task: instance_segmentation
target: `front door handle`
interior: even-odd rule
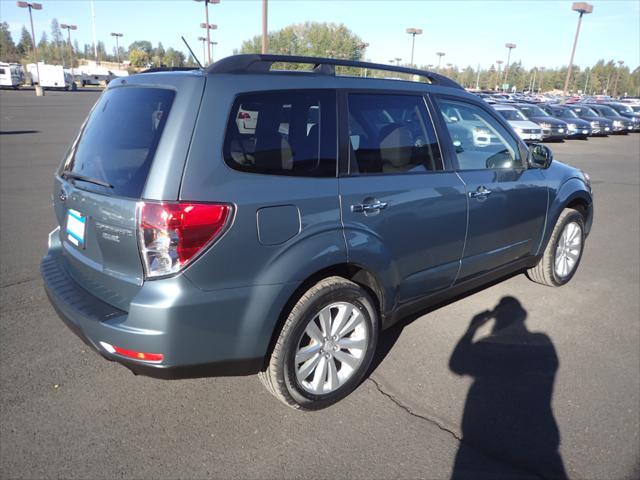
[[[469,192],[469,197],[474,198],[483,199],[485,198],[493,192],[484,186],[479,186],[475,191]]]
[[[388,203],[384,202],[377,201],[373,203],[357,204],[351,205],[351,211],[355,213],[363,213],[367,214],[376,213],[386,208]]]

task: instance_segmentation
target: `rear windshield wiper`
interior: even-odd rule
[[[101,180],[80,174],[70,171],[65,171],[61,173],[61,178],[68,179],[78,180],[94,184],[108,188],[113,189],[113,185],[110,184]]]

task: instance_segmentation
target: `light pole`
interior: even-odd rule
[[[437,71],[438,71],[439,73],[440,69],[442,58],[445,54],[444,52],[436,52],[436,54],[438,57]]]
[[[209,19],[209,12],[208,8],[209,4],[219,4],[221,0],[194,0],[200,2],[204,2],[205,8],[205,22],[201,24],[201,28],[205,28],[205,26],[210,26]],[[210,46],[207,50],[208,54],[208,64],[211,64],[211,55],[212,57]],[[207,32],[206,39],[207,37],[207,42],[211,42],[210,37],[210,28],[207,28]],[[213,29],[218,28],[215,25]]]
[[[566,77],[562,94],[566,96],[570,80],[572,69],[575,52],[580,30],[583,14],[589,14],[593,12],[593,5],[585,2],[576,2],[572,4],[572,10],[580,13],[579,18],[569,63]]]
[[[421,35],[423,32],[423,30],[418,28],[407,28],[405,33],[412,35],[412,39],[411,60],[411,66],[414,66],[414,57],[415,37],[417,35]]]
[[[613,93],[613,97],[616,97],[618,92],[617,93],[618,84],[620,73],[622,66],[625,62],[621,60],[618,60],[617,62],[619,66],[617,70],[616,78],[614,84]]]
[[[477,68],[476,85],[476,90],[479,90],[480,80],[480,64],[478,64]]]
[[[498,66],[496,73],[496,75],[494,81],[495,89],[496,87],[499,91],[499,86],[498,82],[500,81],[501,75],[501,66],[504,61],[502,60],[496,60],[496,63]]]
[[[68,33],[69,54],[70,66],[71,70],[72,82],[74,81],[73,58],[73,52],[70,33],[71,30],[77,30],[77,26],[76,25],[66,24],[61,24],[59,28],[66,29]]]
[[[394,59],[397,63],[398,67],[400,65],[400,61],[403,60],[399,57],[395,57]]]
[[[268,45],[269,41],[268,36],[268,4],[267,0],[262,0],[262,48],[261,50],[262,54],[266,54],[268,50]]]
[[[44,90],[40,84],[40,75],[38,61],[38,55],[37,46],[35,38],[35,34],[33,25],[32,10],[42,10],[42,4],[38,3],[33,3],[21,1],[18,1],[16,5],[20,8],[28,8],[29,10],[32,38],[34,53],[34,57],[38,79],[38,85],[34,87],[37,96],[44,96]]]
[[[516,44],[512,43],[506,43],[505,46],[508,50],[508,54],[506,63],[505,67],[504,78],[503,84],[506,84],[508,79],[508,73],[510,61],[510,57],[512,49],[516,48]]]
[[[356,49],[362,53],[369,45],[369,43],[365,42],[359,43],[361,44],[356,45]],[[362,70],[361,76],[367,77],[367,70],[366,68]],[[361,56],[360,59],[361,60],[362,60]]]
[[[110,35],[116,38],[116,52],[117,60],[119,67],[120,70],[121,68],[121,64],[119,52],[119,38],[123,36],[123,35],[124,34],[120,33],[111,32]]]
[[[212,53],[211,52],[210,30],[214,30],[217,29],[217,25],[205,23],[204,22],[200,24],[200,28],[206,29],[207,35],[206,33],[207,49],[207,64],[211,64]]]

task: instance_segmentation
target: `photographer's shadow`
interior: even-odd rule
[[[526,312],[517,299],[505,296],[493,310],[478,314],[473,318],[467,331],[457,344],[450,359],[449,366],[454,373],[473,377],[474,381],[468,393],[462,420],[463,438],[456,456],[452,478],[501,478],[505,473],[500,465],[548,478],[567,478],[559,451],[560,435],[551,407],[554,382],[559,363],[554,346],[549,337],[543,333],[531,332],[525,326]],[[481,326],[493,318],[494,322],[489,336],[474,341],[474,335]],[[478,451],[496,461],[483,461]]]

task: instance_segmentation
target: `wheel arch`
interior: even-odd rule
[[[570,208],[574,209],[580,212],[583,216],[585,224],[585,234],[589,234],[593,218],[593,200],[592,195],[588,188],[582,180],[574,177],[562,184],[549,208],[548,219],[543,239],[538,250],[538,255],[542,254],[547,245],[559,217],[563,210]]]
[[[382,282],[378,276],[368,269],[360,265],[353,263],[344,262],[332,265],[315,272],[302,280],[298,286],[289,297],[280,312],[279,316],[273,329],[265,357],[265,367],[272,352],[285,322],[294,306],[303,295],[308,290],[314,285],[324,279],[334,276],[342,277],[357,284],[366,290],[372,298],[375,303],[374,307],[379,312],[381,318],[388,304]],[[379,319],[379,327],[382,328],[382,318]]]

